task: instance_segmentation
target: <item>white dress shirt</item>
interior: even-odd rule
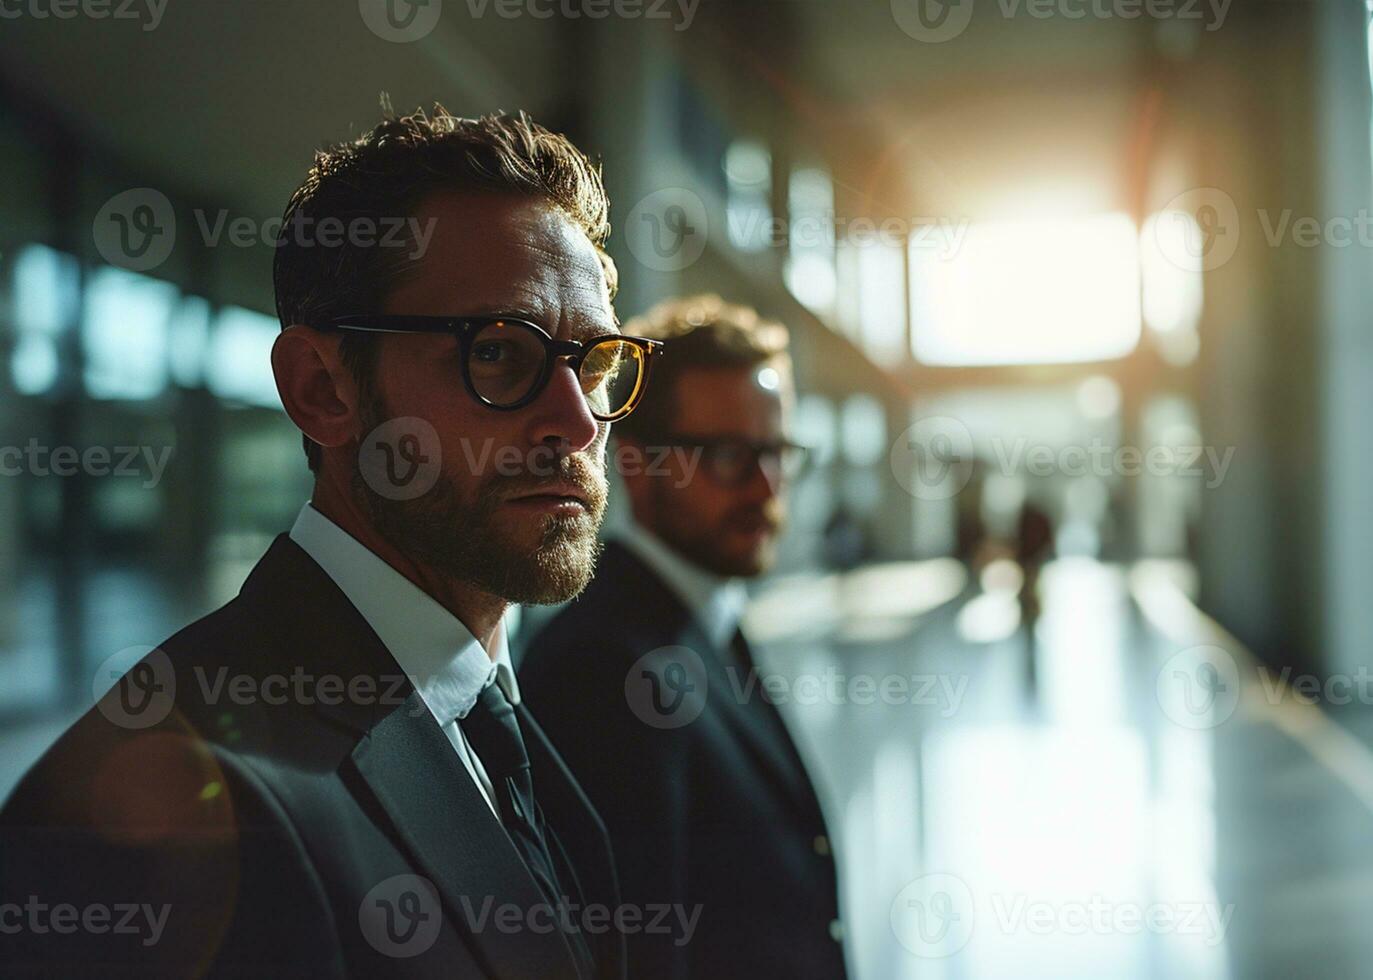
[[[489,777],[458,724],[468,715],[481,691],[494,680],[513,704],[519,704],[519,692],[509,653],[504,618],[498,625],[488,652],[460,620],[420,588],[307,502],[288,535],[323,569],[372,628],[418,692],[492,809],[499,818]]]
[[[663,579],[693,615],[717,650],[729,655],[734,634],[738,628],[748,602],[747,588],[741,579],[720,576],[693,563],[632,519],[614,533],[614,538],[634,553]]]

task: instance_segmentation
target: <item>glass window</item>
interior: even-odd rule
[[[1142,298],[1144,322],[1153,333],[1155,342],[1164,359],[1175,365],[1185,365],[1195,358],[1199,344],[1197,330],[1203,307],[1203,251],[1186,247],[1187,242],[1201,242],[1204,236],[1193,215],[1183,210],[1156,213],[1148,219],[1141,234]],[[1189,267],[1185,260],[1192,257],[1196,265]]]
[[[172,284],[121,269],[106,266],[93,271],[88,284],[82,336],[85,353],[85,385],[92,398],[140,400],[154,398],[164,390],[167,382],[167,338],[169,322],[179,298],[179,289]]]
[[[275,318],[236,306],[225,306],[215,320],[210,342],[210,355],[206,367],[206,380],[209,388],[218,397],[237,400],[251,405],[280,408],[280,402],[270,364],[270,352],[280,325]]]
[[[735,140],[726,153],[724,164],[727,181],[727,219],[730,241],[734,247],[744,251],[762,251],[769,246],[771,219],[771,157],[766,147],[760,142],[749,140]]]
[[[876,362],[889,364],[901,359],[906,348],[905,289],[904,279],[905,259],[901,246],[873,241],[857,248],[857,302],[861,345]]]
[[[812,461],[817,466],[827,466],[834,460],[836,449],[836,420],[833,405],[827,397],[816,394],[804,394],[798,399],[794,417],[794,439],[810,448]]]
[[[788,203],[790,214],[789,253],[784,268],[784,280],[789,290],[802,303],[822,316],[828,316],[833,310],[836,292],[834,225],[834,194],[831,178],[826,171],[816,168],[795,170],[791,175],[788,187]]]
[[[37,395],[49,391],[57,379],[59,370],[57,339],[63,328],[71,322],[77,308],[80,273],[79,265],[73,257],[41,245],[27,245],[15,256],[13,270],[14,279],[12,320],[17,334],[11,364],[13,383],[20,394]]]
[[[202,297],[189,295],[183,297],[174,314],[169,335],[169,368],[172,379],[181,387],[196,387],[204,382],[206,355],[209,343],[211,312],[210,302]]]
[[[857,394],[848,398],[843,405],[840,419],[841,447],[846,460],[854,466],[870,466],[884,459],[888,451],[885,413],[882,404],[874,397],[864,394]]]
[[[930,249],[910,249],[912,350],[919,361],[934,365],[960,365],[1088,362],[1123,357],[1137,346],[1141,332],[1139,239],[1133,222],[1126,214],[1113,213],[1071,218],[985,222],[971,226],[960,249],[947,259]]]

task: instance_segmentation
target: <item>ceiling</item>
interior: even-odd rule
[[[0,64],[9,83],[141,174],[265,217],[279,214],[318,145],[367,129],[379,118],[379,95],[384,89],[401,110],[438,100],[467,115],[503,108],[547,112],[559,102],[559,39],[536,22],[487,16],[478,22],[464,22],[455,3],[427,37],[414,43],[389,43],[370,32],[356,3],[286,2],[282,0],[172,0],[154,30],[142,29],[153,21],[17,18],[0,28]]]
[[[447,0],[432,32],[416,43],[389,43],[370,31],[358,7],[375,0],[179,0],[166,4],[154,31],[149,13],[142,20],[18,18],[0,29],[0,65],[9,81],[138,170],[263,215],[277,214],[318,144],[361,130],[375,121],[382,89],[400,110],[439,99],[463,114],[522,107],[545,119],[588,98],[571,28],[600,31],[600,26],[497,15],[493,0]],[[820,151],[842,157],[855,127],[864,128],[863,155],[841,179],[861,188],[888,156],[897,155],[921,187],[969,209],[984,203],[989,189],[1051,173],[1069,183],[1118,171],[1134,104],[1142,31],[1134,21],[1005,18],[1005,0],[983,5],[964,32],[945,43],[924,43],[901,29],[894,11],[914,0],[844,3],[831,0],[705,1],[693,14],[691,29],[672,33],[679,55],[688,66],[704,52],[772,85],[818,141],[835,140]]]

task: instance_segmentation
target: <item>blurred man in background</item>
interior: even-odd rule
[[[315,489],[289,534],[280,534],[231,603],[181,631],[135,666],[25,778],[0,820],[0,908],[105,910],[104,928],[30,928],[0,942],[0,975],[199,976],[610,978],[624,975],[618,931],[584,928],[583,910],[619,906],[614,868],[604,827],[521,702],[506,649],[504,614],[510,602],[558,602],[577,594],[591,576],[606,496],[605,451],[608,423],[634,408],[655,345],[619,336],[613,311],[614,267],[604,252],[608,204],[598,170],[568,141],[521,116],[460,119],[440,110],[387,120],[357,140],[324,151],[291,201],[275,256],[276,300],[282,326],[271,360],[284,409],[303,434]]]
[[[776,708],[766,700],[740,620],[747,597],[744,581],[769,569],[783,522],[786,485],[805,456],[787,437],[794,394],[786,328],[712,295],[666,302],[626,328],[666,342],[671,355],[656,367],[653,388],[633,417],[615,425],[615,461],[629,494],[634,522],[607,545],[590,588],[534,638],[520,672],[525,692],[610,828],[627,902],[669,902],[699,911],[699,926],[689,944],[654,935],[628,936],[630,975],[657,978],[841,977],[845,972],[837,905],[836,876],[825,820],[804,766]]]

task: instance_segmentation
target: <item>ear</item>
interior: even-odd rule
[[[272,349],[271,361],[278,392],[286,412],[294,424],[313,441],[327,448],[342,446],[357,437],[358,393],[354,379],[338,355],[339,339],[303,325],[291,325],[277,337]]]

